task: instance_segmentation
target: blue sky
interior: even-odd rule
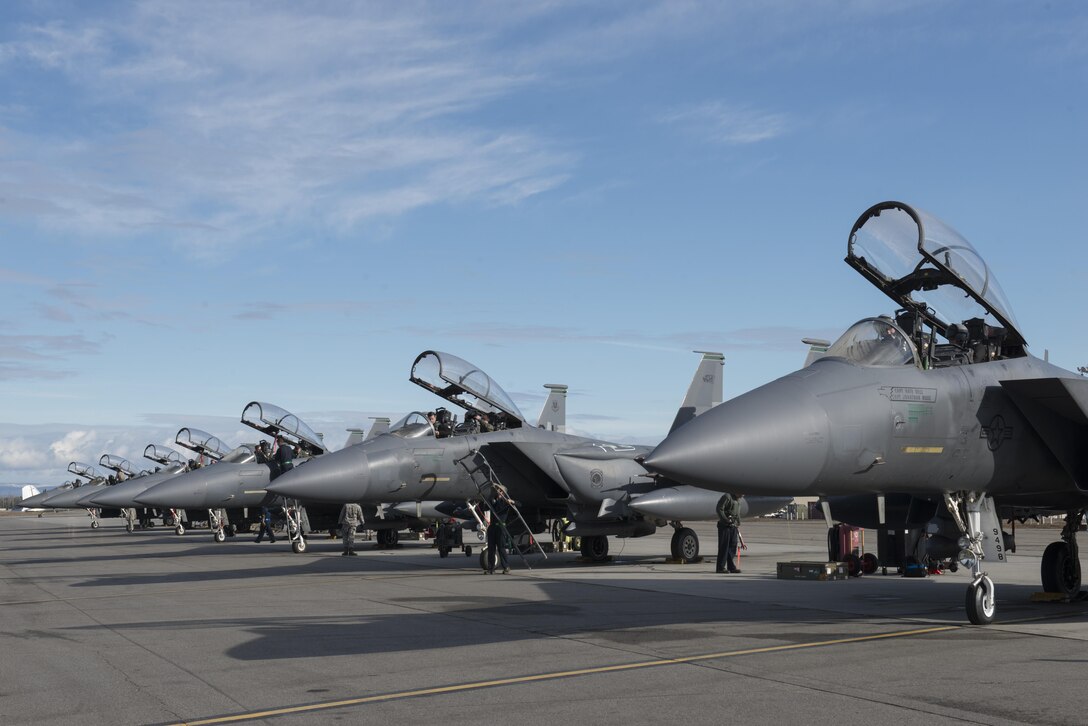
[[[1006,291],[1033,352],[1068,368],[1088,364],[1088,341],[1081,333],[1088,277],[1082,220],[1088,195],[1088,10],[1081,3],[813,2],[391,3],[43,2],[0,5],[0,483],[60,483],[68,460],[112,453],[136,457],[146,443],[165,443],[181,425],[200,426],[236,443],[245,433],[236,421],[248,400],[268,400],[293,411],[338,443],[343,427],[436,404],[406,380],[411,362],[424,348],[446,350],[480,364],[534,416],[543,400],[543,383],[569,383],[572,428],[619,440],[656,441],[669,426],[702,349],[724,351],[727,398],[795,369],[803,359],[802,336],[834,337],[861,316],[890,312],[892,305],[842,262],[850,226],[865,207],[888,198],[911,202],[946,220],[983,252]]]

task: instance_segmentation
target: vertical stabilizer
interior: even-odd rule
[[[717,352],[693,351],[702,354],[702,358],[679,410],[670,429],[670,433],[680,426],[722,402],[723,384],[721,374],[724,363],[724,354]]]
[[[21,500],[25,500],[37,495],[41,493],[38,488],[32,485],[23,485],[21,492]]]
[[[364,429],[360,428],[349,428],[345,430],[349,433],[343,447],[345,449],[360,443],[366,438]]]
[[[807,356],[802,367],[807,367],[814,361],[826,355],[827,351],[830,346],[830,342],[822,339],[807,338],[803,338],[802,343],[810,346]]]
[[[370,417],[373,422],[370,432],[366,437],[366,439],[374,438],[389,431],[391,420],[387,417]]]
[[[545,402],[537,423],[537,427],[553,431],[566,432],[566,402],[568,386],[561,384],[547,384],[543,386],[551,391]]]

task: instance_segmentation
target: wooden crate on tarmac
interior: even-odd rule
[[[777,579],[827,581],[848,579],[849,573],[846,563],[838,562],[817,562],[796,561],[792,562],[777,562]]]

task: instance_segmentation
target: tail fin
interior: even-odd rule
[[[387,417],[371,417],[373,423],[370,431],[366,438],[367,439],[373,438],[389,431],[391,420]]]
[[[347,448],[362,442],[365,438],[365,431],[361,428],[349,428],[345,430],[349,433],[344,445],[343,448]]]
[[[830,342],[822,339],[807,338],[803,338],[802,343],[810,346],[807,356],[804,363],[803,367],[807,367],[814,361],[824,356],[830,346]]]
[[[547,384],[543,386],[551,391],[546,400],[537,423],[537,427],[553,431],[565,432],[566,426],[566,401],[568,386],[563,384]]]
[[[722,402],[723,386],[721,372],[724,362],[724,355],[718,352],[694,351],[702,354],[702,358],[679,410],[670,429],[670,433],[680,426]]]

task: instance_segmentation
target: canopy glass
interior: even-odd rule
[[[489,376],[478,367],[454,355],[437,351],[425,351],[416,358],[411,371],[410,380],[445,399],[467,410],[474,410],[486,413],[503,413],[515,419],[518,425],[526,419],[503,389]],[[507,422],[507,427],[512,427],[511,422]]]

